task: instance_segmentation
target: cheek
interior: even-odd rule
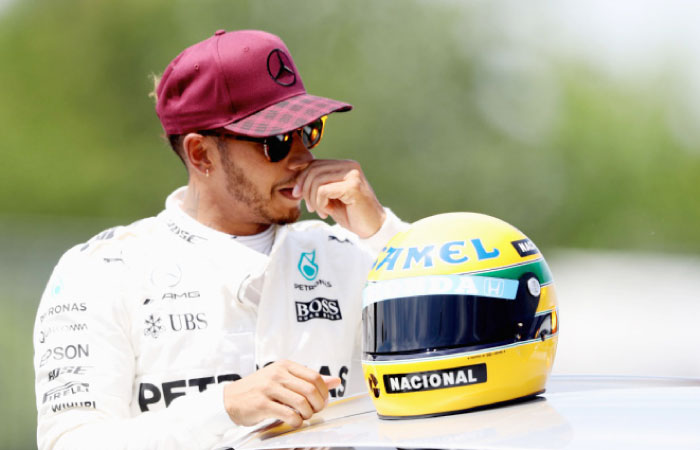
[[[224,163],[231,188],[237,190],[243,190],[260,199],[274,199],[276,189],[291,182],[290,177],[282,163],[269,163],[260,149],[240,146],[228,153],[228,158]]]

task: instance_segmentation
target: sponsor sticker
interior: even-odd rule
[[[201,241],[206,241],[207,239],[203,237],[196,235],[181,227],[176,223],[170,220],[167,224],[168,229],[177,236],[182,239],[189,243],[197,243]]]
[[[166,292],[161,295],[160,300],[169,302],[189,300],[199,299],[201,295],[200,291],[187,291],[185,292]],[[143,301],[143,305],[151,305],[157,303],[157,296],[156,299],[151,298],[147,298]]]
[[[62,367],[59,367],[51,370],[48,374],[48,380],[52,381],[59,377],[60,375],[65,374],[80,375],[84,375],[90,366],[66,366]]]
[[[51,296],[54,298],[58,298],[61,294],[63,290],[63,281],[60,277],[56,277],[56,278],[50,289]]]
[[[201,297],[200,291],[190,291],[186,292],[178,293],[174,292],[164,293],[161,298],[163,300],[173,300],[192,299],[196,299]]]
[[[204,329],[208,328],[208,322],[205,313],[184,313],[180,314],[169,314],[170,329],[175,332],[186,331],[192,331]]]
[[[69,324],[51,327],[46,328],[39,331],[40,338],[38,343],[45,343],[48,337],[54,334],[60,334],[74,332],[85,331],[88,329],[88,325],[85,323],[72,323]]]
[[[468,295],[498,298],[509,300],[515,299],[518,287],[518,280],[472,275],[458,274],[456,275],[442,275],[415,277],[385,280],[368,284],[363,291],[363,307],[381,301],[405,297],[412,297],[426,295]]]
[[[56,305],[49,307],[47,311],[39,315],[41,323],[48,317],[56,315],[60,315],[65,313],[74,312],[74,313],[87,311],[87,306],[85,302],[71,302],[67,303]]]
[[[315,262],[315,249],[311,252],[302,252],[299,261],[298,266],[298,270],[306,280],[310,281],[314,281],[318,274],[318,266]]]
[[[422,265],[426,268],[433,267],[435,258],[445,264],[455,265],[462,264],[474,257],[479,261],[498,257],[501,251],[497,248],[488,246],[479,238],[473,238],[467,244],[466,240],[445,242],[440,244],[431,244],[421,247],[385,247],[380,254],[372,270],[378,270],[382,269],[387,271],[402,270],[409,270]]]
[[[308,284],[294,283],[294,289],[301,291],[310,291],[316,289],[317,287],[321,287],[332,288],[332,282],[321,279],[319,279],[313,284]]]
[[[80,248],[81,252],[89,248],[90,244],[96,241],[108,240],[113,238],[115,233],[116,227],[115,228],[111,228],[104,231],[97,235],[91,239]]]
[[[379,398],[380,396],[380,390],[378,385],[378,381],[375,375],[374,374],[370,374],[368,378],[368,383],[370,391],[371,391],[375,398]]]
[[[71,345],[59,346],[47,349],[42,355],[39,366],[42,367],[50,360],[58,361],[63,360],[70,360],[90,357],[89,348],[89,344],[81,345],[83,344],[69,344]]]
[[[57,400],[67,396],[69,396],[80,393],[85,393],[89,392],[89,384],[82,382],[73,382],[69,382],[61,386],[52,389],[44,393],[43,398],[43,404],[50,400]]]
[[[113,238],[114,237],[114,233],[116,228],[111,228],[102,232],[96,236],[95,235],[95,240],[108,240]]]
[[[535,245],[530,239],[522,239],[520,240],[512,241],[511,243],[520,256],[523,257],[540,253],[538,249]]]
[[[346,244],[354,245],[350,239],[349,238],[341,239],[335,236],[331,235],[329,235],[328,238],[329,241],[334,241],[342,244]]]
[[[190,392],[202,392],[206,390],[209,385],[229,381],[235,381],[241,379],[240,375],[233,373],[216,376],[218,377],[210,376],[185,380],[185,379],[166,382],[159,385],[157,384],[142,382],[139,387],[139,394],[138,399],[139,407],[142,412],[148,411],[150,405],[154,405],[162,401],[167,408],[175,398],[187,395]]]
[[[194,331],[206,329],[208,326],[208,321],[205,313],[201,312],[199,313],[187,313],[167,314],[167,320],[163,320],[158,314],[151,314],[146,317],[144,324],[144,336],[149,336],[156,339],[165,331],[172,332]]]
[[[150,336],[155,339],[158,338],[163,329],[162,324],[162,319],[154,314],[152,314],[147,317],[145,321],[144,336]]]
[[[61,411],[70,409],[79,408],[85,408],[96,409],[96,401],[80,401],[78,402],[69,402],[54,404],[51,405],[52,412],[56,413]]]
[[[298,322],[305,322],[312,319],[325,319],[334,321],[338,320],[342,320],[342,317],[338,300],[318,297],[308,302],[295,302],[297,319]]]
[[[417,372],[404,374],[389,374],[383,376],[384,384],[387,394],[406,393],[441,389],[483,383],[487,381],[487,370],[485,362],[479,364],[459,367],[432,371]]]

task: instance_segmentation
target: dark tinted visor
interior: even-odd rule
[[[472,295],[426,295],[403,297],[383,300],[366,305],[363,311],[363,346],[365,358],[373,360],[381,359],[383,355],[413,355],[417,353],[432,353],[457,349],[465,351],[528,340],[550,332],[542,327],[551,322],[546,315],[535,315],[540,295],[535,297],[527,290],[526,281],[534,274],[525,274],[519,282],[516,295],[512,299]]]

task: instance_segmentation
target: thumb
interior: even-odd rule
[[[341,384],[341,380],[339,377],[329,376],[322,375],[323,380],[326,384],[329,390],[337,387]]]

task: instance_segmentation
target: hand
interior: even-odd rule
[[[309,165],[299,176],[293,192],[294,196],[302,196],[309,212],[315,212],[323,219],[330,216],[339,224],[362,238],[370,237],[377,232],[385,220],[386,214],[382,206],[377,199],[359,164],[351,160],[314,160]]]
[[[302,425],[303,421],[324,408],[328,398],[328,389],[336,387],[341,383],[340,378],[323,376],[306,367],[292,361],[278,361],[252,374],[225,386],[224,391],[224,405],[233,423],[244,426],[252,426],[265,419],[272,418],[278,419],[296,428]]]

